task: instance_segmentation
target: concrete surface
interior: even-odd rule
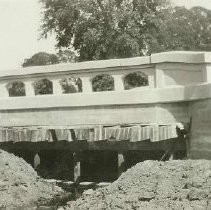
[[[207,52],[184,52],[169,52],[154,54],[148,57],[140,57],[124,59],[115,59],[100,61],[93,61],[70,64],[63,64],[44,66],[31,67],[20,70],[0,73],[0,127],[5,126],[64,126],[104,124],[145,123],[189,123],[192,116],[193,126],[191,130],[190,145],[190,157],[204,157],[211,158],[210,153],[211,149],[209,127],[209,122],[211,118],[210,109],[207,107],[205,110],[197,107],[201,103],[209,107],[211,95],[211,53]],[[114,91],[102,92],[92,92],[92,79],[99,74],[110,74],[114,79]],[[139,71],[148,76],[149,86],[139,87],[129,90],[124,90],[124,78],[127,74]],[[61,79],[66,78],[71,76],[81,78],[83,85],[83,93],[63,94],[59,83]],[[33,82],[45,78],[51,80],[53,84],[53,95],[34,96]],[[8,97],[7,83],[13,81],[22,81],[25,85],[26,97]],[[197,156],[199,150],[197,149],[200,144],[201,155]],[[206,155],[202,153],[206,150]]]

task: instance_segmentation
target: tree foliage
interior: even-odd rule
[[[57,54],[56,55],[58,58],[59,63],[73,63],[78,61],[78,57],[77,57],[76,53],[70,50],[59,50]]]
[[[42,28],[43,36],[47,36],[47,34],[52,32],[56,34],[57,47],[68,47],[72,46],[78,51],[80,61],[86,60],[103,59],[121,57],[130,57],[144,54],[148,49],[148,45],[150,44],[151,34],[158,31],[158,29],[163,17],[163,12],[169,8],[166,0],[86,0],[41,0],[44,7],[44,16]]]
[[[183,7],[172,7],[167,0],[41,0],[44,10],[44,15],[42,27],[42,34],[45,38],[49,33],[56,33],[57,47],[73,47],[79,54],[79,61],[87,60],[102,59],[122,57],[130,57],[170,50],[199,50],[203,47],[210,47],[211,41],[210,25],[211,25],[210,11],[200,7],[196,7],[189,10]]]
[[[176,7],[167,13],[163,23],[160,27],[160,32],[158,36],[162,43],[162,47],[161,47],[160,51],[177,50],[211,50],[211,11],[201,7],[194,7],[188,10],[184,7]]]
[[[24,67],[34,66],[38,66],[54,64],[62,63],[75,62],[77,61],[77,57],[76,53],[70,50],[61,50],[61,49],[55,54],[50,54],[45,52],[41,52],[34,54],[31,58],[25,59],[22,65]]]
[[[59,63],[59,59],[58,58],[55,54],[51,54],[44,52],[40,52],[35,54],[30,58],[26,59],[25,59],[23,64],[22,65],[23,67],[34,66],[39,66],[44,65],[55,64]]]

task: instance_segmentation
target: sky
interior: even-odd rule
[[[30,58],[34,54],[38,52],[44,51],[50,53],[55,53],[55,38],[52,36],[47,39],[38,40],[40,33],[39,29],[41,22],[42,17],[41,12],[41,5],[38,0],[0,0],[0,70],[10,70],[15,69],[20,67],[23,62],[25,58]],[[172,0],[173,3],[180,6],[185,6],[189,8],[193,6],[202,6],[206,8],[211,9],[211,0]]]

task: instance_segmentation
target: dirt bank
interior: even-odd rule
[[[69,202],[65,209],[72,209],[76,210],[79,209],[83,210],[87,209],[94,210],[111,209],[115,210],[122,209],[142,209],[149,210],[156,209],[169,210],[173,209],[176,210],[180,209],[191,210],[207,210],[211,209],[211,161],[201,160],[186,160],[184,161],[180,160],[176,161],[163,162],[153,161],[147,161],[138,164],[124,173],[119,179],[107,187],[94,191],[90,190],[85,192],[80,199],[73,202]]]
[[[62,194],[62,190],[58,187],[39,178],[37,174],[32,167],[21,158],[19,158],[12,154],[6,152],[0,149],[0,209],[12,209],[15,207],[26,206],[31,206],[35,205],[40,202],[52,199],[56,195]]]

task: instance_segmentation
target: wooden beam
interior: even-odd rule
[[[138,142],[121,141],[117,142],[113,141],[100,141],[96,142],[78,141],[69,142],[67,141],[45,142],[18,142],[16,143],[12,142],[8,142],[0,143],[0,148],[3,149],[7,150],[14,149],[14,148],[18,150],[19,149],[21,150],[26,149],[32,151],[37,150],[35,151],[46,150],[66,150],[75,152],[79,152],[85,150],[97,150],[120,151],[137,150],[142,151],[150,151],[165,150],[169,148],[174,144],[174,150],[177,151],[177,150],[184,151],[186,150],[186,144],[185,140],[175,139],[171,139],[169,140],[162,141],[156,142],[150,142],[149,140]]]
[[[174,160],[175,159],[175,155],[174,151],[171,151],[169,155],[169,160]]]
[[[124,153],[121,151],[119,151],[118,154],[118,178],[125,170],[125,162]]]
[[[34,157],[34,160],[33,165],[34,169],[38,169],[36,168],[40,165],[41,161],[40,157],[38,153],[36,153]]]
[[[74,170],[74,182],[77,184],[79,184],[80,180],[81,172],[80,155],[81,154],[74,152],[76,153],[73,153]]]

